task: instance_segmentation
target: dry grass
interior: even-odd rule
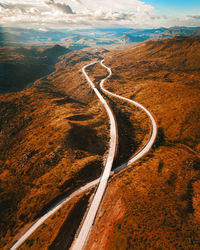
[[[198,249],[200,233],[199,226],[200,221],[197,197],[199,197],[199,188],[197,189],[199,182],[199,166],[200,162],[195,155],[180,147],[173,147],[171,148],[163,146],[156,150],[151,156],[146,158],[132,168],[113,178],[110,184],[97,217],[96,223],[89,242],[87,249],[149,249],[153,248],[166,249]]]
[[[97,216],[96,222],[87,245],[88,249],[199,249],[200,227],[199,185],[200,179],[200,134],[199,130],[200,118],[199,112],[200,102],[200,87],[199,37],[192,38],[178,38],[156,42],[150,41],[128,49],[111,52],[106,57],[106,64],[113,69],[113,77],[105,84],[107,88],[124,96],[135,100],[142,104],[155,114],[158,126],[158,138],[150,154],[133,166],[112,178]],[[99,175],[102,167],[103,157],[108,141],[109,130],[106,115],[93,93],[89,88],[80,70],[83,64],[99,56],[98,52],[83,51],[78,54],[75,52],[63,57],[56,67],[57,70],[46,79],[36,82],[34,88],[15,94],[3,96],[0,110],[3,115],[1,138],[1,155],[3,187],[3,203],[1,212],[4,213],[2,246],[12,238],[19,228],[32,220],[45,211],[46,207],[53,204],[58,198]],[[143,113],[120,101],[107,99],[115,110],[120,132],[119,147],[116,166],[130,157],[146,140],[145,134],[149,131],[149,124]],[[35,248],[52,244],[52,247],[64,243],[62,234],[68,228],[67,224],[61,225],[66,220],[65,216],[55,215],[54,220],[48,224],[48,230],[44,229],[38,238],[39,231],[33,236]],[[98,65],[89,70],[89,75],[94,78],[95,84],[108,73]],[[51,233],[51,227],[56,220],[58,224],[57,230]],[[85,134],[89,135],[84,142]],[[67,215],[72,208],[68,207]]]
[[[91,191],[74,198],[64,206],[57,212],[52,216],[41,226],[37,230],[19,249],[68,249],[72,242],[81,220],[87,207],[88,200],[90,197]]]
[[[0,109],[1,117],[1,132],[0,137],[2,193],[1,200],[1,247],[9,244],[20,228],[33,220],[45,212],[45,210],[59,199],[86,183],[98,177],[101,173],[103,167],[104,155],[107,149],[109,132],[109,126],[106,114],[103,108],[96,99],[88,84],[82,75],[80,68],[90,60],[97,57],[88,51],[82,51],[78,55],[74,52],[62,57],[60,62],[56,66],[56,71],[52,73],[49,77],[35,82],[34,86],[26,90],[17,93],[1,95]]]
[[[199,50],[200,41],[198,37],[192,38],[178,38],[156,42],[147,42],[132,48],[111,53],[106,58],[106,62],[113,70],[113,77],[105,84],[107,88],[124,96],[133,98],[155,114],[158,125],[158,137],[155,145],[151,153],[138,163],[112,178],[103,201],[93,230],[90,236],[86,249],[199,249],[200,241],[200,212],[199,201],[200,191],[199,187],[200,175],[200,161],[199,156],[200,134],[199,130],[200,118],[199,108],[200,104]]]
[[[87,72],[89,76],[93,81],[106,100],[113,111],[117,123],[118,129],[118,136],[119,134],[118,143],[118,151],[114,161],[113,169],[114,168],[125,162],[130,158],[138,151],[139,151],[149,137],[151,131],[148,118],[145,113],[129,103],[125,101],[120,100],[117,98],[110,97],[105,95],[101,90],[99,86],[100,80],[106,77],[108,74],[107,70],[98,63],[88,68]]]

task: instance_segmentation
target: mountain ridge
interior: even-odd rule
[[[23,29],[5,28],[0,31],[0,45],[12,45],[16,43],[23,44],[35,44],[36,47],[40,44],[49,44],[56,43],[67,46],[68,42],[71,45],[78,45],[94,47],[100,45],[116,45],[114,46],[124,45],[124,42],[128,44],[136,42],[142,42],[149,39],[161,39],[173,37],[178,36],[191,36],[200,35],[200,27],[178,27],[164,28],[160,28],[150,29],[143,29],[121,28],[111,28],[113,29],[105,28],[106,29],[101,28],[81,30],[62,30],[58,31],[54,30],[44,31],[29,30]],[[124,41],[123,36],[129,37],[130,38]],[[73,41],[73,37],[77,38]]]

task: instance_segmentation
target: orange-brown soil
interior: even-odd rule
[[[200,187],[200,132],[199,128],[200,118],[200,38],[195,36],[190,38],[178,38],[160,41],[149,41],[131,48],[109,53],[106,57],[105,64],[111,67],[114,75],[105,84],[108,89],[126,97],[132,98],[145,106],[155,115],[158,127],[158,138],[152,150],[147,156],[124,171],[112,177],[96,219],[87,244],[86,249],[190,249],[200,249]]]
[[[41,215],[58,200],[84,184],[95,179],[101,174],[103,166],[104,156],[107,149],[109,136],[109,123],[105,112],[102,106],[98,101],[90,87],[81,72],[81,67],[91,60],[95,60],[99,56],[99,52],[82,51],[80,52],[73,52],[61,57],[59,63],[56,64],[56,70],[49,76],[39,80],[30,88],[20,92],[1,95],[0,110],[0,114],[2,118],[0,124],[1,130],[0,139],[1,188],[2,192],[1,197],[1,248],[8,246],[20,228],[29,223]]]
[[[44,224],[39,227],[37,231],[32,234],[29,238],[19,249],[52,249],[50,250],[57,249],[69,249],[70,246],[73,240],[80,223],[87,207],[88,201],[93,190],[87,192],[74,198],[65,205],[57,212],[47,220]]]
[[[148,140],[150,136],[151,131],[151,127],[148,118],[144,112],[137,108],[133,105],[125,101],[121,100],[117,98],[110,97],[104,94],[99,86],[100,80],[106,77],[108,73],[106,69],[104,68],[99,63],[88,68],[87,72],[91,79],[92,79],[96,86],[107,101],[109,105],[112,109],[117,123],[117,128],[119,137],[118,138],[118,151],[113,164],[113,169],[125,162],[135,154],[145,145]]]
[[[101,207],[98,213],[96,222],[89,239],[86,249],[199,249],[200,224],[199,203],[200,184],[199,167],[200,162],[193,153],[190,153],[182,147],[170,147],[163,146],[158,149],[150,156],[141,161],[132,167],[113,178],[110,183]]]
[[[18,91],[23,89],[27,87],[34,82],[38,78],[48,74],[54,70],[54,65],[57,61],[58,57],[69,52],[70,50],[56,44],[55,46],[47,48],[22,47],[0,47],[0,94],[10,92]]]
[[[126,49],[107,53],[105,64],[111,67],[113,74],[111,78],[105,85],[109,90],[139,102],[149,109],[155,116],[158,126],[158,138],[152,150],[147,156],[117,175],[112,177],[98,213],[87,244],[86,249],[199,249],[200,241],[200,159],[200,133],[199,129],[200,119],[200,58],[200,38],[178,38],[156,42],[151,41]],[[1,111],[4,118],[1,124],[1,154],[3,195],[1,211],[3,215],[2,246],[6,247],[18,230],[24,225],[34,220],[59,198],[100,175],[103,166],[104,154],[107,150],[109,131],[107,116],[81,73],[81,67],[91,60],[98,58],[99,52],[79,51],[63,56],[56,66],[56,70],[48,77],[36,82],[32,88],[15,94],[1,95]],[[149,123],[147,117],[140,111],[124,102],[108,98],[109,102],[114,110],[119,124],[119,148],[115,166],[131,157],[137,149],[143,145],[149,135]],[[55,249],[59,245],[60,249],[70,241],[72,233],[64,244],[63,232],[67,232],[74,217],[72,206],[79,209],[79,204],[88,204],[85,195],[81,200],[75,199],[64,208],[61,213],[56,214],[25,243],[24,248],[48,248]],[[97,64],[88,71],[96,83],[108,73]],[[55,222],[57,226],[54,232],[50,232]]]

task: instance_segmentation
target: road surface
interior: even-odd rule
[[[87,74],[85,70],[88,67],[97,63],[98,63],[98,60],[87,65],[82,68],[82,71],[85,77],[104,106],[106,110],[109,117],[110,125],[110,137],[109,150],[104,170],[100,180],[99,185],[89,209],[81,228],[77,238],[74,241],[71,248],[73,250],[78,250],[83,249],[86,240],[88,236],[90,230],[92,226],[102,199],[107,186],[107,184],[110,174],[114,159],[116,151],[117,151],[117,125],[113,114],[111,109],[96,87]],[[110,71],[108,75],[105,79],[101,80],[101,84],[111,76],[111,72]]]
[[[100,82],[100,87],[104,93],[114,97],[128,102],[139,108],[145,112],[150,119],[151,123],[151,134],[147,144],[138,152],[136,153],[134,157],[133,157],[129,160],[118,167],[114,170],[115,173],[118,172],[127,166],[135,162],[145,155],[147,153],[148,153],[152,146],[155,141],[157,134],[157,127],[156,122],[151,113],[142,105],[132,100],[121,96],[111,92],[107,90],[103,87],[103,84],[105,80],[104,80]],[[108,70],[110,76],[112,73],[111,69],[104,65],[104,60],[103,60],[100,62],[102,66]]]
[[[78,237],[74,241],[72,245],[71,250],[79,250],[83,249],[89,233],[93,224],[94,220],[102,199],[106,188],[108,179],[111,172],[111,161],[108,167],[106,166],[97,191],[91,205],[88,213],[83,224]],[[112,75],[112,70],[103,64],[104,60],[103,59],[100,63],[109,73],[107,77],[100,82],[100,87],[104,93],[126,101],[140,108],[147,114],[151,121],[152,126],[150,138],[146,146],[141,149],[135,156],[128,161],[117,168],[114,173],[118,172],[127,166],[133,163],[145,155],[151,148],[156,138],[157,132],[157,126],[155,121],[153,117],[149,111],[145,107],[138,103],[127,98],[118,95],[108,91],[103,87],[104,82]],[[95,87],[94,83],[90,79],[85,71],[86,68],[98,62],[99,61],[94,62],[89,64],[83,67],[83,73],[90,84],[96,93],[100,100],[103,100],[99,92]],[[112,150],[112,145],[115,146],[111,142],[110,147],[111,152]],[[109,106],[104,104],[106,110]],[[111,141],[113,134],[111,131]],[[113,119],[109,115],[110,120]],[[115,122],[114,118],[112,122]],[[114,155],[112,153],[112,158]],[[103,176],[105,172],[105,177]],[[115,141],[117,143],[116,138]],[[111,128],[112,131],[112,125]],[[112,161],[113,162],[114,157]]]
[[[110,118],[110,127],[111,125],[110,134],[110,142],[110,148],[106,164],[105,171],[104,171],[100,181],[100,178],[97,179],[87,184],[76,191],[69,196],[64,198],[37,221],[28,229],[25,233],[11,248],[11,250],[15,250],[24,243],[33,232],[41,225],[52,215],[57,211],[66,203],[75,196],[80,194],[84,191],[96,185],[101,181],[97,191],[89,210],[93,212],[88,213],[80,231],[78,237],[74,241],[72,248],[74,250],[79,250],[83,248],[93,223],[101,201],[106,188],[108,179],[111,173],[112,164],[116,150],[117,136],[117,126],[113,115],[111,110],[107,104],[105,100],[100,93],[85,71],[86,68],[99,62],[98,60],[87,65],[82,68],[83,73],[90,85],[106,109],[108,114]],[[104,65],[102,59],[101,63],[102,67],[106,68],[109,73],[107,77],[100,82],[100,87],[104,93],[117,98],[121,99],[130,103],[138,107],[144,111],[149,117],[151,121],[151,135],[146,145],[130,159],[115,169],[112,173],[117,173],[129,165],[140,159],[142,157],[150,150],[156,138],[157,132],[157,128],[156,123],[153,117],[149,111],[144,107],[140,104],[134,101],[111,92],[107,91],[103,86],[104,82],[112,75],[111,69]]]
[[[86,68],[94,64],[98,63],[98,60],[87,65],[82,68],[83,73],[92,88],[104,106],[108,114],[110,122],[110,135],[109,150],[105,166],[104,171],[101,177],[86,185],[70,195],[70,196],[61,201],[53,208],[49,211],[30,227],[26,232],[11,248],[11,250],[14,250],[24,243],[24,242],[39,226],[43,224],[45,220],[58,210],[67,202],[74,197],[87,189],[97,184],[100,178],[100,183],[93,199],[92,204],[87,215],[81,230],[79,234],[78,240],[79,241],[84,243],[86,238],[94,220],[95,216],[104,193],[111,170],[114,158],[117,148],[117,125],[112,111],[105,100],[100,93],[88,76],[85,71]],[[109,75],[103,80],[105,80],[111,75]],[[78,243],[79,245],[82,243]]]
[[[97,179],[87,184],[74,192],[70,195],[66,197],[61,200],[52,208],[45,214],[40,218],[24,233],[21,238],[18,239],[10,249],[13,250],[15,250],[21,246],[29,237],[31,235],[37,230],[39,226],[40,226],[51,216],[57,211],[65,204],[69,201],[76,196],[89,189],[98,184],[100,178]]]

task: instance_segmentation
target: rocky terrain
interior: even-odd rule
[[[200,244],[200,187],[200,135],[199,131],[200,117],[200,69],[199,65],[200,43],[199,37],[179,38],[157,42],[149,41],[130,49],[112,52],[106,56],[105,63],[113,69],[113,77],[105,84],[108,89],[126,97],[131,97],[149,109],[155,116],[158,126],[158,136],[157,141],[151,153],[134,165],[111,179],[87,245],[86,249],[198,249]]]
[[[111,178],[85,249],[199,249],[200,240],[200,134],[199,130],[200,118],[200,58],[200,37],[196,37],[181,37],[159,41],[149,41],[125,49],[106,51],[83,49],[85,50],[70,52],[59,58],[59,62],[55,65],[55,71],[35,82],[32,87],[20,92],[1,95],[0,110],[2,119],[0,139],[2,192],[1,215],[3,219],[1,227],[1,248],[7,249],[18,236],[19,228],[23,230],[64,195],[69,194],[77,188],[101,175],[109,138],[109,126],[106,113],[82,75],[81,67],[91,61],[105,56],[105,64],[112,69],[113,75],[105,84],[106,88],[123,96],[133,99],[142,104],[152,112],[158,125],[158,138],[151,152],[141,160]],[[91,196],[92,190],[75,198],[49,219],[22,245],[19,249],[69,249]],[[119,139],[118,153],[113,168],[130,158],[145,142],[150,132],[149,122],[146,116],[136,108],[118,100],[106,98],[114,112],[118,123]],[[98,64],[87,71],[97,87],[99,81],[108,74]]]
[[[159,40],[160,39],[172,38],[178,36],[184,37],[189,36],[195,36],[200,35],[200,27],[184,27],[174,26],[176,27],[164,28],[165,27],[150,29],[119,28],[101,28],[79,29],[76,30],[64,29],[59,30],[55,29],[43,30],[29,29],[6,27],[0,27],[0,46],[13,46],[17,44],[21,44],[21,46],[29,44],[29,46],[34,45],[40,47],[42,43],[44,46],[57,44],[65,46],[71,50],[75,50],[89,47],[101,47],[122,46],[129,44],[138,43],[143,42],[149,39]]]
[[[10,92],[14,92],[22,90],[30,86],[33,82],[39,78],[49,74],[50,72],[54,71],[54,66],[58,59],[58,57],[71,51],[70,50],[58,45],[55,45],[51,47],[43,48],[29,47],[26,45],[28,47],[10,47],[4,46],[6,47],[0,47],[0,94]]]
[[[2,190],[1,195],[1,248],[6,244],[10,244],[13,238],[21,227],[29,223],[45,212],[47,207],[51,207],[56,201],[86,183],[98,177],[101,173],[104,159],[103,157],[106,152],[109,133],[109,128],[107,118],[105,112],[94,96],[94,94],[89,87],[81,72],[81,67],[89,61],[98,58],[100,52],[96,52],[82,51],[77,54],[73,51],[60,58],[60,62],[55,65],[56,70],[51,74],[36,81],[33,86],[25,90],[18,92],[2,94],[0,104],[1,121],[0,148]]]

